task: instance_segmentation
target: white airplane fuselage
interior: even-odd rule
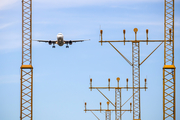
[[[59,46],[63,46],[64,44],[64,37],[62,33],[58,33],[57,36],[57,43]]]

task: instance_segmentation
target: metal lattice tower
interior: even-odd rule
[[[33,111],[33,75],[32,58],[32,0],[22,0],[22,57],[21,74],[21,90],[20,111],[20,120],[32,120],[33,116],[32,113],[33,115],[32,109]]]
[[[111,111],[107,110],[106,109],[105,115],[106,113],[106,119],[104,120],[111,120]]]
[[[140,85],[140,73],[139,58],[140,57],[139,53],[140,49],[139,51],[139,42],[135,43],[137,42],[133,42],[132,45],[133,54],[132,61],[133,66],[132,66],[133,82],[133,86],[135,87],[139,87]],[[133,107],[133,119],[139,119],[140,117],[140,89],[133,89],[133,104],[134,102]]]
[[[120,90],[122,89],[115,89],[115,110],[116,108],[115,115],[115,119],[118,120],[119,120],[119,115],[121,118],[121,93]],[[118,111],[116,110],[120,110],[120,111]],[[120,120],[121,120],[121,119],[120,118]]]
[[[133,83],[133,87],[139,87],[140,85],[140,45],[138,41],[137,40],[137,29],[134,29],[135,33],[135,40],[136,41],[132,42],[132,66],[133,64],[132,69]],[[134,102],[133,107],[133,119],[139,119],[141,118],[140,113],[141,113],[140,110],[141,112],[140,107],[140,89],[133,89],[133,104]]]
[[[117,86],[116,90],[115,88],[115,120],[119,120],[120,119],[121,120],[121,114],[122,116],[121,111],[121,106],[122,108],[121,101],[121,90],[122,89],[117,89],[118,87],[119,88],[119,82],[120,78],[117,78]]]
[[[109,102],[107,102],[107,110],[105,112],[105,120],[111,120],[111,111],[109,109]]]
[[[174,0],[165,0],[164,26],[164,59],[163,76],[163,120],[174,120],[176,119],[175,110],[175,68],[176,70],[174,63]],[[166,41],[169,40],[171,41]]]

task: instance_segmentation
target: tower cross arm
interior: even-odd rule
[[[126,88],[130,89],[134,89],[132,88],[137,89],[148,89],[148,87],[89,87],[89,89],[128,89]]]
[[[98,109],[87,109],[83,111],[131,111],[133,110],[123,109],[120,110],[116,109],[100,109],[102,110]]]
[[[147,42],[147,40],[135,40],[137,41],[133,40],[125,40],[125,42]],[[107,40],[105,41],[98,41],[101,42],[124,42],[124,40]],[[165,40],[148,40],[148,42],[164,42]],[[173,40],[166,40],[166,43],[167,42],[171,42]]]

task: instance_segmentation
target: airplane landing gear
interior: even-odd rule
[[[66,46],[66,48],[69,48],[69,46]]]
[[[53,43],[52,48],[55,48],[55,43]]]

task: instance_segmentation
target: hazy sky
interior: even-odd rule
[[[33,42],[32,52],[33,77],[34,81],[33,104],[33,116],[34,120],[97,120],[91,112],[84,113],[84,102],[87,102],[87,109],[99,109],[99,102],[102,102],[102,108],[107,109],[106,102],[108,101],[96,90],[89,91],[89,79],[93,78],[93,86],[107,86],[109,77],[111,80],[111,86],[117,86],[116,78],[120,76],[120,87],[126,86],[126,78],[129,78],[129,86],[132,86],[132,68],[108,43],[104,43],[102,47],[99,41],[99,30],[103,28],[103,40],[123,40],[123,29],[126,29],[126,40],[134,39],[134,35],[133,28],[138,27],[137,39],[146,39],[146,29],[149,29],[149,39],[164,39],[164,0],[73,0],[33,0],[33,12],[32,33],[33,39],[56,40],[57,33],[63,33],[65,40],[69,39],[73,40],[80,39],[92,39],[82,43],[75,43],[67,49],[65,45],[61,47],[56,45],[55,49],[46,43],[41,43]],[[22,6],[20,0],[0,0],[0,66],[1,70],[0,75],[0,120],[19,120],[20,116],[20,70],[21,62],[22,22]],[[163,93],[163,73],[162,68],[164,64],[164,48],[162,44],[154,54],[141,65],[141,86],[144,86],[144,79],[147,78],[147,84],[148,90],[141,90],[141,115],[142,120],[162,120],[163,110]],[[175,55],[176,77],[176,119],[180,120],[179,110],[180,112],[180,90],[179,86],[180,75],[180,53],[180,0],[175,0]],[[149,46],[144,43],[140,43],[140,61],[143,61],[160,43],[149,43]],[[132,43],[126,43],[125,47],[123,43],[113,43],[113,45],[127,57],[132,62]],[[132,95],[132,90],[122,90],[122,104]],[[115,102],[115,91],[101,90],[111,101]],[[133,120],[133,113],[125,112],[122,118],[128,120]],[[105,113],[94,112],[101,120],[105,119]],[[129,109],[129,104],[133,100],[131,99],[122,109]],[[112,119],[114,119],[114,112],[112,112]],[[113,109],[112,104],[109,108]]]

